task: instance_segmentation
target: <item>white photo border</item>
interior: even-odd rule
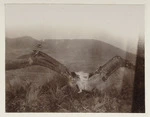
[[[56,117],[61,117],[59,116],[66,117],[70,117],[68,116],[75,117],[79,116],[82,117],[84,116],[89,117],[93,116],[96,117],[100,117],[98,116],[106,117],[110,116],[115,117],[125,116],[132,117],[132,116],[137,117],[146,117],[150,116],[149,112],[150,108],[150,92],[148,89],[150,88],[148,83],[150,82],[150,71],[149,73],[150,66],[150,62],[147,60],[150,60],[150,51],[147,50],[150,50],[150,41],[150,25],[149,20],[150,22],[150,16],[147,14],[150,14],[150,1],[148,0],[0,0],[0,51],[1,55],[0,60],[0,79],[1,77],[0,84],[0,116],[3,117],[18,117],[23,116],[34,117],[32,116],[40,117],[44,116],[47,117],[51,116]],[[5,110],[5,5],[8,4],[94,4],[113,4],[111,5],[120,4],[130,4],[134,5],[139,4],[145,5],[145,110],[146,108],[145,113],[6,113]]]

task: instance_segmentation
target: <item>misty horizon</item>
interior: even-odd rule
[[[83,38],[77,39],[73,38],[75,39],[71,38],[73,39],[65,38],[67,39],[62,39],[56,38],[58,39],[54,38],[56,39],[53,38],[49,39],[37,39],[31,36],[27,36],[15,37],[11,38],[11,37],[6,36],[6,39],[19,39],[23,38],[28,39],[32,39],[43,43],[43,45],[45,41],[50,40],[55,40],[59,41],[64,40],[86,40],[84,41],[88,40],[99,41],[110,45],[115,47],[124,51],[129,52],[133,54],[136,54],[136,52],[130,51],[127,50],[129,49],[124,49],[114,45],[110,43],[106,42],[102,40],[96,39],[94,39],[90,38],[92,39],[87,39]]]
[[[136,54],[137,48],[137,44],[140,37],[144,38],[144,5],[53,5],[45,4],[47,5],[35,4],[29,4],[27,5],[6,5],[6,36],[13,38],[25,36],[30,36],[38,40],[49,39],[93,39],[103,41],[110,44],[122,49],[129,51]]]

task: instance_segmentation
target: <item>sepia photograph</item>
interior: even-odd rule
[[[145,113],[145,40],[145,6],[141,4],[60,4],[50,4],[5,4],[5,112],[8,113],[34,112],[61,113]]]

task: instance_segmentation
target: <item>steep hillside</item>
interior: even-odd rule
[[[89,93],[85,92],[79,94],[73,89],[72,89],[66,85],[68,80],[64,79],[61,75],[47,68],[39,66],[33,66],[20,69],[6,71],[6,112],[104,112],[131,112],[132,98],[132,91],[134,75],[133,71],[129,69],[123,69],[119,70],[113,74],[109,77],[108,82],[98,82],[101,89],[102,89],[100,93],[93,92]],[[135,62],[135,55],[124,51],[109,44],[105,43],[101,41],[89,39],[81,39],[79,40],[75,39],[71,40],[67,39],[60,40],[48,39],[42,42],[42,46],[41,51],[45,52],[62,63],[69,68],[70,71],[82,71],[90,73],[95,71],[98,66],[104,64],[113,57],[117,55],[129,60],[133,63]],[[22,37],[14,39],[6,38],[6,59],[14,59],[19,57],[22,55],[30,53],[34,49],[37,44],[41,42],[31,37]],[[105,93],[104,92],[108,91],[108,94],[106,96]],[[120,90],[122,92],[119,94]]]

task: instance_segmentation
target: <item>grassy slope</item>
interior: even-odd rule
[[[125,80],[125,82],[120,86],[123,86],[122,93],[118,95],[118,93],[116,89],[116,85],[120,84],[120,80],[118,80],[120,78],[120,74],[118,78],[118,79],[115,79],[118,74],[117,73],[109,78],[108,82],[104,85],[103,83],[99,84],[104,88],[103,92],[107,92],[107,94],[103,93],[94,92],[92,93],[84,92],[80,94],[79,95],[76,91],[65,85],[65,81],[60,81],[61,77],[52,71],[49,71],[49,73],[41,72],[40,73],[34,72],[30,72],[28,71],[24,72],[21,70],[13,70],[15,71],[10,71],[5,74],[7,74],[6,79],[7,77],[6,86],[6,111],[9,112],[130,112],[132,100],[132,85],[129,85],[130,81],[129,80],[131,79]],[[124,78],[131,78],[134,76],[132,75],[128,75]]]

